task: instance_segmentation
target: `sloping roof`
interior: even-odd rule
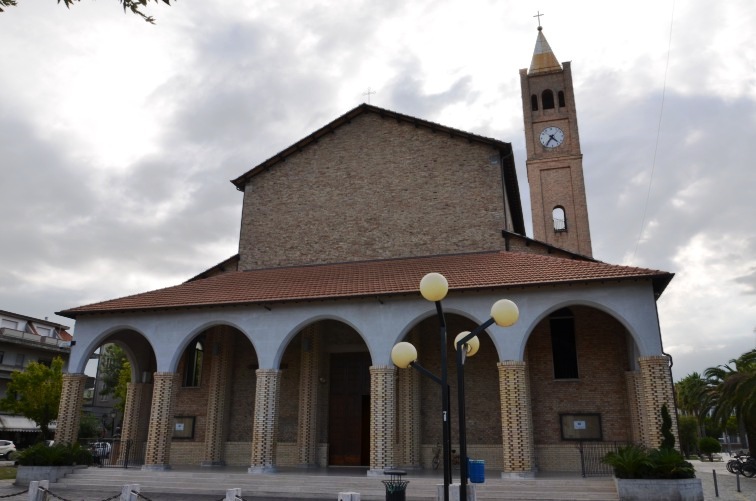
[[[511,144],[506,142],[474,134],[367,104],[363,103],[263,162],[231,181],[240,191],[244,191],[247,182],[256,175],[286,160],[290,156],[300,152],[308,146],[316,142],[322,137],[333,132],[340,127],[347,124],[359,115],[366,113],[375,113],[382,117],[412,124],[417,127],[422,127],[437,132],[441,132],[473,142],[485,144],[499,150],[503,165],[505,185],[508,199],[515,232],[525,235],[525,230],[522,206]]]
[[[561,66],[542,32],[542,29],[539,25],[538,30],[538,34],[530,68],[528,72],[530,75],[555,71],[561,69]]]
[[[589,260],[569,259],[527,253],[495,251],[491,252],[344,263],[231,272],[154,291],[65,310],[56,314],[71,318],[86,314],[187,308],[304,301],[409,294],[417,294],[421,277],[430,272],[439,272],[446,276],[451,291],[505,288],[523,286],[637,279],[650,279],[658,296],[674,275],[662,271],[608,264]]]

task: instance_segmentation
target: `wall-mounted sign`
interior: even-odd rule
[[[563,440],[585,440],[598,441],[602,440],[601,415],[597,413],[573,414],[564,413],[559,415],[560,419],[561,436]]]

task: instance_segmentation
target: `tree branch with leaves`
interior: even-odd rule
[[[141,17],[148,23],[154,24],[155,20],[152,16],[146,15],[141,9],[153,1],[159,4],[161,1],[167,5],[170,5],[170,0],[119,0],[125,12],[129,11]],[[0,12],[4,12],[4,8],[16,6],[18,0],[0,0]],[[75,2],[79,2],[81,0],[62,0],[67,8],[70,8]],[[58,0],[58,5],[62,1]]]

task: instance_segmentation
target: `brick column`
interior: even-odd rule
[[[502,437],[503,445],[503,460],[504,470],[500,476],[504,477],[515,477],[532,476],[534,472],[534,452],[529,381],[525,361],[505,361],[497,364],[499,375]]]
[[[630,416],[631,428],[631,441],[634,443],[644,443],[641,422],[641,412],[642,402],[640,388],[639,384],[640,376],[638,371],[627,371],[625,376]]]
[[[317,442],[317,419],[319,372],[319,340],[312,325],[303,332],[301,342],[299,394],[299,414],[297,444],[299,465],[303,467],[312,467],[317,466],[316,450]]]
[[[278,439],[278,407],[280,390],[280,371],[273,369],[257,369],[257,382],[256,386],[251,457],[251,465],[248,469],[248,473],[263,473],[275,471],[276,450]]]
[[[394,450],[396,439],[396,387],[395,383],[396,367],[392,366],[370,366],[370,373],[370,468],[368,472],[369,476],[378,475],[383,476],[383,469],[394,465]]]
[[[209,341],[211,361],[209,380],[209,388],[204,455],[201,466],[225,466],[224,455],[224,450],[226,434],[226,428],[225,424],[229,406],[229,397],[231,373],[231,365],[233,342],[232,334],[222,327],[220,333],[216,332]]]
[[[130,454],[133,458],[137,450],[140,416],[143,397],[147,385],[143,383],[135,383],[129,382],[127,386],[121,435],[122,443],[126,444],[131,441]],[[123,446],[120,453],[119,461],[124,462],[126,458],[127,447]]]
[[[55,437],[55,441],[59,443],[67,443],[71,444],[76,442],[78,438],[80,416],[83,403],[83,395],[87,376],[83,374],[76,374],[64,373],[63,378],[62,391],[59,406],[58,416]]]
[[[652,448],[659,447],[662,441],[661,428],[662,423],[661,412],[662,405],[666,404],[672,419],[672,432],[675,436],[677,445],[679,445],[679,437],[676,420],[674,419],[675,413],[673,387],[668,357],[661,356],[651,356],[639,357],[640,373],[640,385],[641,411],[640,420],[643,438],[643,445]]]
[[[421,468],[421,436],[420,403],[420,374],[414,370],[399,370],[397,381],[397,419],[399,436],[396,453],[397,463],[405,468]]]
[[[153,392],[145,459],[144,470],[170,470],[170,450],[173,424],[175,396],[174,389],[179,379],[179,373],[166,373],[156,372],[154,375]]]

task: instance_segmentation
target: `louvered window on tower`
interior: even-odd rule
[[[554,95],[551,90],[547,89],[542,92],[542,104],[544,110],[549,109],[554,109]]]
[[[567,225],[565,212],[563,207],[558,206],[553,209],[552,213],[554,229],[555,232],[567,232]]]

